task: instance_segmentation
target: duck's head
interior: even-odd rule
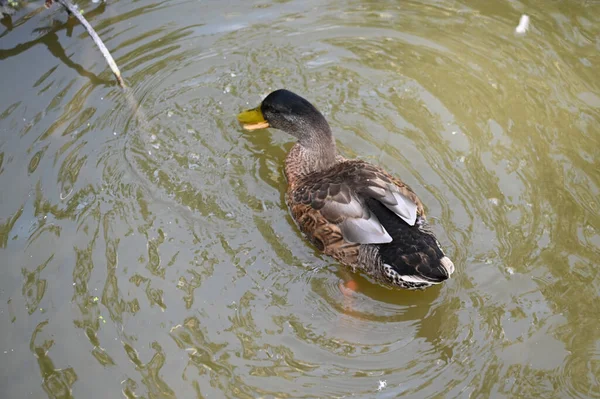
[[[238,115],[238,119],[245,129],[250,130],[264,129],[269,127],[281,130],[298,138],[301,143],[306,145],[314,141],[322,141],[325,137],[331,139],[331,130],[325,118],[310,102],[298,95],[290,91],[282,89],[271,92],[258,107],[243,112]]]

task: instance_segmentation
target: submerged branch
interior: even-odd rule
[[[54,0],[67,9],[71,14],[75,16],[84,27],[99,49],[100,50],[121,87],[125,87],[125,85],[120,72],[113,58],[101,39],[89,23],[73,3],[69,0]]]

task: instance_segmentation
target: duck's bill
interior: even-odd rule
[[[239,114],[238,115],[238,120],[246,130],[251,130],[264,129],[269,127],[269,123],[265,120],[261,111],[260,107],[245,111]]]

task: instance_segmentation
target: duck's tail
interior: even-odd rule
[[[379,244],[379,255],[384,267],[384,273],[397,284],[409,288],[424,288],[434,284],[438,284],[448,279],[454,271],[454,264],[444,253],[433,233],[425,227],[424,220],[418,219],[416,225],[412,227],[376,200],[369,199],[367,203],[369,208],[373,211],[393,240],[390,244]]]

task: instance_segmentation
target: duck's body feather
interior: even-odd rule
[[[433,234],[427,227],[423,206],[419,198],[409,186],[377,166],[361,160],[349,160],[339,157],[334,165],[327,169],[304,173],[305,155],[301,148],[293,148],[286,160],[286,176],[288,180],[287,203],[299,228],[319,250],[348,266],[361,269],[379,280],[406,288],[423,288],[446,280],[453,271],[453,265],[443,252]]]

